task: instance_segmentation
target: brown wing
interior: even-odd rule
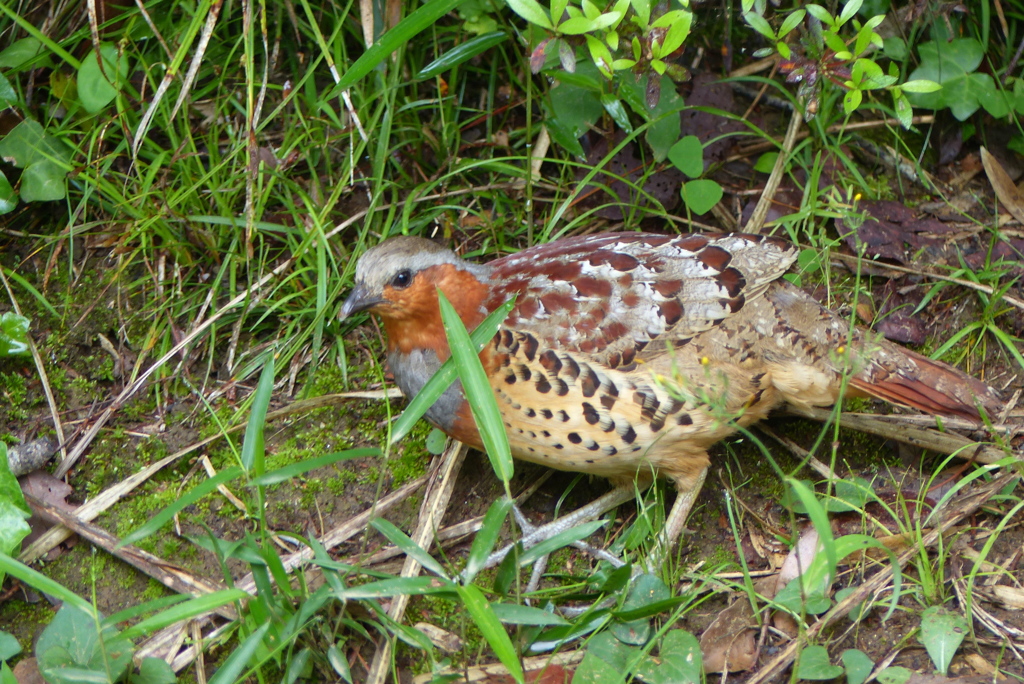
[[[740,234],[671,236],[637,233],[613,233],[568,239],[532,248],[490,263],[495,299],[487,305],[490,310],[511,295],[517,295],[517,303],[504,326],[527,337],[542,347],[583,353],[612,368],[630,366],[636,354],[653,341],[670,341],[679,345],[739,311],[746,301],[761,295],[769,283],[780,277],[798,256],[795,245],[770,237]]]

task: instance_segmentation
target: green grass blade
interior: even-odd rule
[[[470,336],[458,314],[440,289],[438,293],[441,314],[452,355],[483,444],[495,472],[508,490],[508,483],[513,474],[513,466],[508,439],[495,396]]]
[[[598,520],[585,523],[563,531],[527,550],[519,557],[519,566],[526,565],[561,548],[588,537],[609,522],[608,520]]]
[[[838,563],[838,558],[835,541],[827,513],[812,491],[805,483],[794,478],[786,478],[786,482],[804,505],[808,515],[818,534],[822,543],[830,574],[834,579]]]
[[[462,574],[464,583],[469,584],[483,568],[485,563],[497,541],[502,526],[509,512],[512,508],[513,500],[503,497],[493,502],[484,517],[481,529],[477,533],[474,539],[465,569]]]
[[[450,357],[408,404],[405,410],[395,423],[392,430],[391,443],[393,444],[407,435],[416,423],[453,382],[457,376],[454,360]],[[473,341],[475,349],[480,350],[494,335],[514,305],[514,300],[510,300],[486,317],[470,336]]]
[[[389,579],[346,588],[341,592],[335,592],[337,598],[347,600],[386,598],[401,595],[452,594],[457,586],[442,578],[420,576],[422,577],[412,577]]]
[[[175,514],[186,507],[195,503],[203,497],[215,490],[220,485],[230,481],[242,475],[243,471],[238,467],[231,467],[196,486],[187,494],[159,512],[148,521],[133,532],[129,534],[119,543],[118,547],[134,543],[154,533],[173,518]]]
[[[941,358],[944,354],[955,346],[962,338],[978,329],[984,328],[984,324],[980,322],[974,322],[969,324],[955,334],[935,351],[931,354],[931,358],[936,359]]]
[[[258,476],[263,475],[265,470],[264,427],[266,415],[273,390],[275,370],[275,366],[273,354],[268,354],[253,400],[241,451],[241,462],[246,472]]]
[[[508,603],[491,604],[492,610],[501,622],[507,624],[553,626],[563,626],[569,623],[560,616],[538,608]]]
[[[148,613],[160,611],[190,599],[190,595],[176,594],[132,605],[123,610],[104,618],[101,623],[101,630],[112,629],[122,622],[128,622]]]
[[[1010,335],[996,325],[988,324],[988,329],[999,341],[1013,357],[1022,368],[1024,368],[1024,358],[1018,348],[1019,340],[1010,336]]]
[[[18,274],[7,269],[3,269],[5,275],[12,280],[16,282],[36,299],[40,305],[56,318],[60,320],[61,316],[57,311],[49,302],[42,293],[37,290],[34,286]]]
[[[397,49],[404,45],[421,32],[432,25],[440,18],[460,5],[465,0],[431,0],[412,13],[383,35],[357,59],[341,78],[329,97],[336,97],[359,81],[368,74]]]
[[[307,459],[272,471],[250,481],[249,486],[265,486],[275,484],[292,479],[310,471],[341,461],[359,458],[381,456],[381,451],[377,448],[362,448],[333,453],[311,459]]]
[[[239,645],[231,654],[210,680],[210,684],[227,684],[239,680],[239,676],[247,669],[250,660],[260,646],[265,635],[271,627],[272,623],[267,622],[254,632]]]
[[[92,604],[57,582],[21,563],[3,552],[0,552],[0,571],[20,580],[37,591],[53,596],[69,604],[91,616],[96,617],[96,612]]]
[[[491,606],[479,588],[474,585],[456,587],[460,596],[474,622],[489,644],[497,657],[508,670],[516,682],[520,684],[524,683],[524,675],[518,655],[508,635]]]
[[[453,48],[423,68],[415,77],[418,80],[432,77],[456,66],[482,53],[488,49],[506,40],[508,36],[504,31],[497,31],[479,36]]]
[[[371,525],[406,554],[420,564],[425,569],[439,576],[447,579],[447,574],[444,569],[429,553],[393,524],[386,520],[378,518],[371,521]]]
[[[228,589],[202,595],[174,606],[141,621],[125,629],[120,635],[124,638],[130,639],[140,636],[151,634],[167,626],[210,612],[228,604],[250,598],[249,594],[239,589]]]
[[[879,549],[888,555],[893,572],[893,590],[891,596],[889,609],[883,618],[883,623],[891,617],[898,606],[902,585],[902,572],[896,554],[880,541],[868,535],[855,534],[839,537],[836,541],[837,556],[841,559],[845,558],[855,552],[864,550],[869,547]]]

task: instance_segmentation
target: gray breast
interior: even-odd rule
[[[441,366],[435,351],[427,349],[417,349],[406,355],[396,351],[389,354],[388,363],[397,384],[407,399],[413,398]],[[434,425],[444,431],[449,430],[455,422],[456,414],[464,399],[460,381],[456,380],[427,411],[425,417]]]

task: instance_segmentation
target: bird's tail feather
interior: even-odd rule
[[[873,355],[868,367],[852,377],[850,381],[853,387],[871,396],[940,416],[962,418],[978,422],[982,421],[982,413],[994,420],[1002,408],[1002,402],[997,392],[987,384],[951,366],[882,340],[880,349]]]

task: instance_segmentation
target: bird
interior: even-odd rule
[[[678,493],[661,534],[662,551],[678,539],[710,465],[708,450],[717,442],[786,405],[798,410],[835,405],[844,395],[874,397],[932,414],[975,420],[998,413],[1001,398],[993,388],[959,370],[888,341],[827,308],[783,277],[798,258],[799,247],[783,238],[750,234],[616,232],[563,238],[480,264],[467,261],[439,243],[417,236],[393,236],[363,253],[356,263],[354,287],[339,311],[342,319],[364,310],[380,317],[387,340],[387,363],[403,395],[412,398],[451,354],[437,303],[441,290],[470,330],[513,296],[515,306],[479,355],[503,418],[513,457],[557,469],[607,477],[614,488],[602,498],[563,519],[568,527],[625,501],[660,477],[673,481]],[[456,380],[425,414],[428,421],[451,437],[481,450],[483,445],[462,387]]]

